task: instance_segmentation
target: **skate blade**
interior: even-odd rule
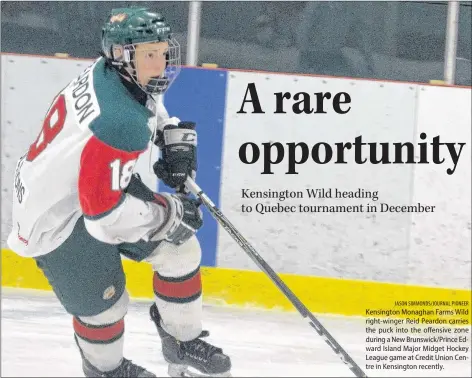
[[[208,377],[232,377],[230,371],[222,373],[212,374],[205,374],[190,370],[188,366],[182,365],[173,364],[169,364],[168,371],[169,376],[172,377],[195,377],[199,378]]]

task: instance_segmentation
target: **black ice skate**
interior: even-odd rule
[[[138,365],[133,363],[129,360],[123,358],[121,365],[115,369],[111,371],[105,372],[100,371],[93,366],[85,359],[83,361],[83,370],[86,377],[127,377],[155,377],[157,376],[142,367]]]
[[[162,350],[165,360],[169,363],[168,374],[172,377],[231,377],[230,368],[231,370],[231,362],[229,357],[223,353],[222,349],[216,347],[200,339],[209,335],[209,331],[203,331],[199,337],[193,340],[185,342],[181,342],[176,339],[165,331],[161,326],[159,313],[155,304],[150,307],[150,315],[156,326],[162,341]]]
[[[142,378],[151,377],[155,377],[157,376],[142,367],[138,365],[133,363],[129,360],[123,358],[121,364],[115,369],[111,371],[104,372],[99,370],[90,363],[84,356],[79,346],[79,348],[83,362],[82,366],[85,377],[119,377],[126,378],[137,377]]]

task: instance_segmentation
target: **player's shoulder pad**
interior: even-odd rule
[[[142,151],[147,148],[151,135],[151,131],[148,125],[149,117],[153,115],[148,109],[137,102],[122,84],[116,72],[105,67],[103,58],[94,68],[94,86],[101,112],[99,116],[91,123],[90,128],[96,137],[105,143],[115,148],[125,151]]]

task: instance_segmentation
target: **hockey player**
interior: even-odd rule
[[[160,98],[178,75],[180,64],[180,47],[172,35],[170,26],[162,16],[145,8],[130,7],[113,10],[102,30],[102,56],[57,95],[46,115],[39,136],[17,164],[14,180],[13,227],[8,239],[9,246],[20,255],[34,258],[44,273],[66,311],[72,315],[74,336],[83,360],[82,368],[86,377],[155,377],[152,373],[123,357],[124,320],[129,300],[120,256],[152,264],[154,274],[148,281],[153,285],[155,300],[150,309],[150,315],[160,336],[164,358],[169,364],[170,376],[230,376],[230,358],[219,349],[201,339],[209,334],[202,329],[202,290],[200,274],[201,249],[195,233],[202,225],[201,211],[196,203],[181,192],[186,178],[195,174],[197,137],[194,124],[169,117]],[[162,158],[154,164],[154,170],[167,186],[178,189],[176,193],[154,193],[132,173],[136,160],[155,138],[162,152]]]

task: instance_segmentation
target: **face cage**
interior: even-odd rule
[[[174,37],[166,40],[169,45],[166,60],[166,67],[161,76],[151,78],[147,84],[143,86],[140,82],[139,84],[136,66],[136,58],[135,49],[138,44],[129,44],[123,46],[125,56],[124,61],[128,63],[127,66],[130,70],[132,80],[145,92],[151,95],[156,94],[162,94],[168,89],[179,74],[181,69],[181,60],[180,45]],[[153,42],[144,42],[148,44]]]

